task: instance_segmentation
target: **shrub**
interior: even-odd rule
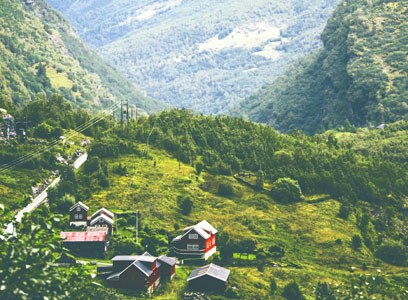
[[[274,294],[276,292],[277,288],[277,284],[274,278],[271,278],[270,283],[270,294]]]
[[[351,208],[349,204],[343,203],[342,203],[339,209],[338,217],[343,218],[341,219],[347,220],[351,212]]]
[[[360,236],[358,235],[354,235],[352,238],[352,248],[355,250],[357,250],[361,249],[362,245],[362,240]]]
[[[218,188],[218,195],[222,196],[223,197],[229,197],[234,195],[234,190],[232,186],[228,184],[220,184]]]
[[[181,203],[180,208],[181,208],[184,215],[189,215],[192,211],[193,207],[193,203],[189,197],[186,197]]]
[[[380,246],[378,250],[376,251],[375,256],[384,261],[391,264],[401,266],[407,266],[408,264],[408,247],[405,246],[401,244],[395,243],[386,244],[381,246]]]
[[[271,189],[270,193],[272,197],[276,200],[286,203],[289,203],[301,201],[303,198],[302,192],[299,185],[297,181],[290,178],[280,178],[274,182]]]
[[[289,300],[304,300],[305,298],[300,290],[300,289],[297,283],[293,281],[292,281],[284,287],[282,294],[283,297]]]

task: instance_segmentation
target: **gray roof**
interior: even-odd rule
[[[114,223],[114,220],[103,214],[102,214],[98,216],[97,217],[92,219],[90,223],[92,225],[93,225],[99,221],[101,219],[105,220],[105,221],[111,225],[115,224]]]
[[[188,281],[207,275],[213,277],[222,281],[227,282],[230,272],[228,269],[219,266],[211,263],[211,264],[198,268],[192,271],[189,276],[187,280]]]
[[[127,270],[132,267],[134,267],[138,269],[148,277],[154,272],[151,270],[142,263],[141,261],[137,260],[136,260],[123,270],[120,272],[113,274],[106,279],[109,280],[118,280],[123,273]],[[139,257],[141,257],[140,255]]]
[[[174,266],[176,264],[176,260],[172,258],[171,258],[163,255],[158,258],[159,261],[171,266]]]
[[[89,210],[89,207],[84,204],[80,201],[79,201],[71,207],[70,210],[70,211],[74,210],[77,206],[83,207],[82,208],[87,211]]]
[[[141,255],[119,255],[112,258],[112,261],[134,261],[138,260],[146,262],[154,262],[156,259],[156,257],[152,256],[150,253],[146,252],[145,252]]]

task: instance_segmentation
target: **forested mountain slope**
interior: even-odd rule
[[[61,11],[72,23],[84,39],[90,44],[108,61],[115,65],[134,82],[146,89],[149,95],[178,107],[190,108],[202,113],[214,113],[227,112],[238,101],[250,95],[283,71],[289,63],[296,58],[312,51],[320,45],[319,36],[327,19],[330,15],[338,1],[334,0],[272,0],[241,1],[231,0],[223,1],[207,0],[203,1],[179,0],[133,1],[129,0],[83,1],[72,0],[66,1],[48,0],[50,4]]]
[[[114,101],[129,99],[139,107],[147,111],[152,111],[160,107],[159,103],[146,97],[131,83],[124,78],[115,70],[106,64],[93,52],[83,44],[69,24],[44,1],[19,0],[15,1],[7,0],[0,0],[0,101],[20,105],[34,99],[38,93],[44,92],[49,95],[56,92],[61,93],[75,105],[94,109],[109,105]]]
[[[302,61],[283,77],[265,87],[242,103],[237,113],[245,113],[253,120],[268,123],[283,131],[298,129],[311,133],[316,131],[350,122],[356,125],[372,124],[377,125],[384,122],[390,122],[408,117],[408,64],[407,60],[408,46],[408,6],[406,1],[358,0],[344,0],[329,20],[322,36],[324,47],[319,53]]]
[[[0,291],[0,298],[13,299],[13,292],[18,288],[30,295],[27,299],[57,293],[62,296],[56,299],[125,299],[129,296],[146,299],[146,294],[134,291],[106,288],[102,276],[92,277],[98,284],[93,287],[88,271],[95,276],[97,265],[55,267],[55,260],[63,251],[59,241],[56,246],[49,246],[50,225],[42,231],[43,219],[58,214],[53,224],[58,231],[69,230],[69,208],[77,201],[82,201],[93,210],[103,206],[114,212],[116,227],[109,244],[107,259],[117,255],[142,253],[147,249],[153,256],[169,252],[168,241],[179,234],[180,229],[205,219],[218,228],[217,253],[211,260],[231,270],[228,287],[224,293],[209,294],[210,299],[297,299],[284,292],[294,280],[306,299],[356,299],[405,299],[408,293],[406,289],[408,259],[407,178],[408,122],[401,121],[389,125],[383,130],[361,128],[353,132],[329,131],[320,135],[308,136],[300,133],[282,134],[270,127],[231,117],[195,115],[187,110],[171,110],[132,120],[127,130],[110,117],[89,128],[68,147],[60,145],[11,170],[0,173],[0,225],[9,223],[11,218],[3,219],[3,208],[15,210],[25,203],[20,198],[30,186],[30,182],[16,180],[15,175],[35,178],[31,170],[59,170],[63,182],[49,192],[49,205],[24,218],[24,223],[18,226],[19,238],[0,243],[0,271],[3,287]],[[52,142],[55,136],[44,137],[41,123],[46,122],[62,129],[65,136],[80,124],[92,117],[83,110],[74,110],[60,97],[53,96],[31,102],[23,109],[17,109],[14,114],[37,120],[38,125],[27,131],[27,139],[16,140],[0,149],[0,162],[4,164],[40,146],[31,141]],[[182,296],[189,291],[186,280],[189,273],[201,263],[178,265],[174,280],[169,284],[162,284],[152,297],[159,299],[190,299]],[[66,158],[79,147],[82,139],[91,139],[88,161],[76,172],[53,158],[58,152]],[[248,185],[231,175],[238,173],[243,176],[252,172],[258,175],[246,178]],[[136,220],[134,211],[138,212],[138,241],[135,240]],[[17,192],[12,200],[8,192],[12,188]],[[27,263],[31,263],[30,272],[25,272]],[[66,274],[61,285],[61,271]],[[36,254],[51,252],[52,256]],[[317,297],[318,291],[327,297]],[[44,275],[45,264],[50,266]]]

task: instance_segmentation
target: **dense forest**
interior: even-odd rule
[[[236,114],[247,114],[250,119],[269,124],[282,131],[298,129],[311,133],[340,126],[349,123],[360,126],[370,124],[377,125],[407,118],[407,70],[408,66],[406,56],[408,49],[407,5],[405,1],[387,1],[377,0],[371,1],[359,0],[357,1],[343,1],[330,19],[322,35],[323,49],[311,56],[300,61],[284,76],[273,83],[266,86],[242,103]]]
[[[59,92],[74,105],[94,109],[109,106],[120,100],[130,99],[131,103],[146,111],[153,111],[163,106],[145,96],[132,84],[128,81],[114,69],[106,64],[93,52],[84,45],[70,25],[47,5],[45,1],[16,1],[2,0],[0,8],[0,54],[2,58],[0,64],[0,96],[1,106],[5,106],[4,102],[11,102],[21,105],[35,98],[38,93],[45,93],[49,96],[55,92]]]
[[[337,4],[338,0],[317,0],[313,1],[301,0],[284,1],[278,0],[237,1],[233,0],[223,1],[182,1],[178,0],[142,1],[121,0],[99,1],[63,1],[49,0],[49,3],[62,12],[72,23],[83,39],[91,45],[102,57],[119,68],[131,80],[145,89],[150,96],[180,108],[185,107],[201,113],[227,113],[234,104],[258,90],[262,85],[279,75],[295,59],[316,49],[320,46],[319,36],[328,18]]]

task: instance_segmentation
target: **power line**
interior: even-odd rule
[[[32,159],[33,158],[55,147],[59,144],[58,140],[46,145],[41,147],[9,163],[0,166],[0,173],[2,173]],[[108,108],[108,111],[104,111],[98,114],[89,120],[85,122],[76,128],[75,128],[73,133],[69,134],[66,138],[67,140],[71,139],[76,136],[80,133],[104,119],[108,116],[113,112],[118,109],[118,104],[114,104]]]

